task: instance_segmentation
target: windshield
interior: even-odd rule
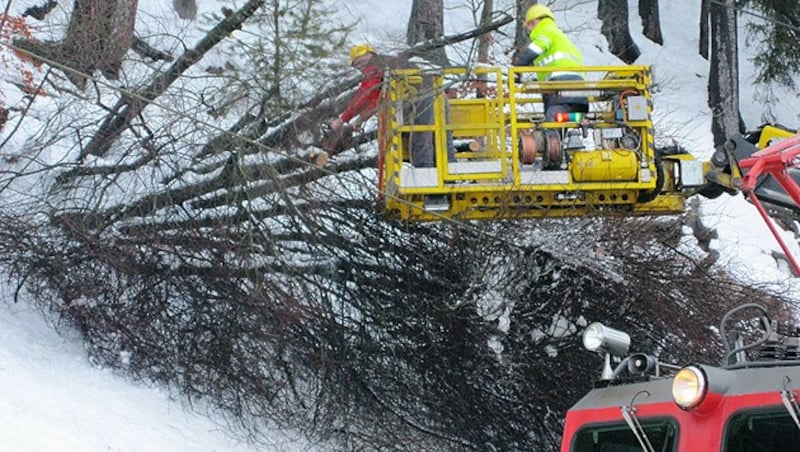
[[[781,452],[797,450],[800,440],[800,431],[788,412],[782,407],[776,407],[768,411],[762,410],[741,412],[732,416],[727,423],[723,443],[723,452],[748,452],[752,451],[769,452]]]
[[[574,439],[571,451],[576,452],[642,452],[642,447],[634,434],[625,422],[619,423],[587,426],[578,431]],[[660,452],[668,452],[676,450],[677,442],[677,423],[671,419],[663,419],[659,420],[643,420],[641,424],[654,450]]]

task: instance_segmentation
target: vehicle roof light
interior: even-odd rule
[[[594,322],[585,329],[582,336],[583,346],[590,351],[598,351],[607,352],[615,356],[623,356],[627,355],[630,344],[630,336],[625,332],[608,327],[598,322]]]
[[[708,391],[708,381],[704,371],[700,367],[691,365],[683,368],[676,374],[673,380],[672,392],[673,398],[677,406],[686,411],[691,411],[698,407],[704,400]]]

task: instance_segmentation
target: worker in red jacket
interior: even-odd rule
[[[362,123],[371,117],[376,113],[381,92],[384,74],[387,69],[410,69],[416,67],[407,60],[393,56],[378,54],[373,47],[366,44],[360,44],[353,47],[350,52],[351,65],[361,71],[362,75],[360,84],[354,96],[341,115],[330,121],[329,125],[335,131],[346,123],[357,117],[357,125]],[[408,139],[412,165],[416,167],[435,167],[434,133],[429,131],[410,133]],[[404,112],[413,118],[414,124],[421,125],[434,124],[433,95],[419,97],[404,108]],[[452,145],[452,134],[448,132],[448,161],[454,161],[454,149]],[[432,92],[432,86],[427,90]]]

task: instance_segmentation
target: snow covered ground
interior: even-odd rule
[[[190,451],[310,450],[308,444],[276,434],[273,446],[257,447],[232,439],[218,420],[198,414],[170,398],[164,390],[137,384],[90,363],[78,337],[64,328],[56,329],[22,301],[16,304],[7,296],[0,299],[0,449],[25,452],[52,451]],[[695,0],[671,0],[662,4],[662,27],[666,44],[659,46],[641,37],[637,12],[631,12],[631,31],[643,54],[637,64],[653,64],[660,88],[655,100],[657,129],[667,131],[702,159],[711,155],[710,115],[706,102],[707,62],[697,55],[699,3]],[[711,243],[722,255],[720,262],[742,277],[755,281],[796,285],[784,266],[776,263],[770,253],[779,248],[753,207],[741,197],[725,197],[702,204],[706,226],[718,228],[719,238]],[[383,0],[348,2],[330,0],[343,19],[361,19],[354,41],[396,48],[403,39],[411,2],[387,2]],[[593,18],[596,8],[594,2],[568,2],[574,5],[567,14],[558,13],[559,20],[565,28],[574,30],[574,37],[591,65],[622,64],[606,51],[599,22]],[[754,100],[753,73],[746,58],[742,58],[742,105],[744,119],[749,127],[758,126],[767,108]],[[472,19],[467,0],[445,0],[447,34],[468,29]],[[798,127],[798,111],[788,104],[771,107],[779,121],[788,126]],[[173,12],[156,0],[139,0],[140,7],[148,12],[139,19]],[[230,2],[200,0],[200,12],[218,8]],[[15,9],[38,2],[22,1],[15,4]],[[498,45],[498,63],[506,58]]]
[[[227,436],[222,427],[209,418],[193,413],[171,398],[163,390],[142,386],[89,363],[79,337],[62,328],[58,331],[45,321],[40,313],[33,311],[23,302],[15,304],[7,300],[0,302],[0,449],[8,451],[246,451],[254,449]]]

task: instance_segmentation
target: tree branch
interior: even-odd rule
[[[294,142],[295,138],[294,130],[309,130],[301,125],[309,123],[314,123],[316,119],[329,117],[345,103],[347,99],[336,99],[343,93],[355,87],[359,82],[360,78],[356,76],[344,77],[341,82],[328,86],[309,99],[297,109],[298,113],[276,127],[265,127],[266,123],[273,122],[260,117],[253,118],[254,130],[245,132],[247,136],[253,138],[260,131],[271,130],[268,134],[261,137],[258,141],[267,146],[276,146],[287,141]],[[407,57],[477,37],[506,25],[515,19],[505,14],[504,17],[488,24],[463,33],[443,37],[424,42],[400,52],[399,56]],[[227,143],[236,138],[221,137],[220,142]],[[213,150],[207,145],[201,154],[204,155]],[[236,129],[231,134],[242,131],[243,127],[239,123]]]
[[[171,67],[157,77],[144,89],[130,96],[123,96],[113,108],[111,113],[103,122],[95,135],[83,150],[80,156],[81,160],[89,155],[102,156],[107,152],[113,143],[130,124],[133,118],[140,114],[147,105],[159,96],[190,67],[201,59],[203,55],[226,37],[232,32],[237,29],[264,4],[267,0],[250,0],[242,8],[219,23],[192,49],[187,51],[176,60]]]
[[[344,160],[340,162],[331,162],[324,167],[311,167],[304,171],[300,171],[287,177],[265,182],[259,185],[251,187],[244,187],[238,191],[230,190],[218,196],[201,199],[192,203],[192,208],[201,209],[217,207],[228,204],[231,198],[238,199],[256,199],[271,193],[276,193],[284,191],[288,188],[307,184],[327,176],[377,165],[377,156],[358,156],[357,158]]]

